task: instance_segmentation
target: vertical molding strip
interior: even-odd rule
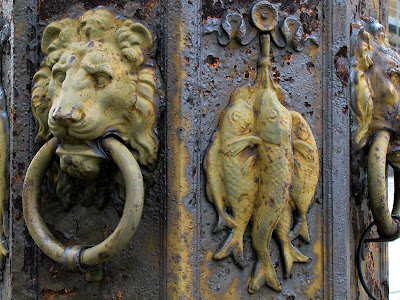
[[[166,299],[198,299],[199,266],[199,209],[200,189],[199,182],[200,162],[197,144],[200,124],[199,119],[200,96],[198,92],[199,70],[200,25],[199,8],[200,0],[188,1],[171,0],[166,2],[166,28],[164,40],[165,60],[167,115],[167,174],[167,205],[166,209],[167,223],[166,233],[167,237],[166,245],[167,249],[166,260]]]
[[[4,213],[8,215],[8,222],[7,226],[8,236],[7,238],[9,254],[5,259],[5,264],[0,272],[3,272],[2,277],[2,282],[0,282],[0,299],[11,299],[12,284],[11,281],[11,270],[12,230],[11,232],[12,224],[11,212],[12,213],[10,202],[10,173],[8,170],[5,175],[9,177],[4,180],[7,186],[6,189],[6,193],[8,193],[8,200],[4,209]],[[1,67],[2,73],[0,76],[2,76],[1,80],[5,95],[6,101],[6,105],[5,109],[8,115],[8,131],[9,129],[9,112],[10,94],[12,90],[13,83],[12,76],[12,66],[11,55],[2,55]],[[12,22],[13,2],[8,0],[3,0],[1,4],[1,12],[4,20],[4,24],[8,24],[10,27],[9,45],[5,42],[2,46],[3,53],[5,52],[4,46],[12,46],[13,42],[13,37],[14,27]],[[7,148],[6,165],[9,169],[10,163],[10,136],[8,132],[7,140],[8,144]]]
[[[350,278],[351,274],[350,268],[355,267],[351,264],[353,255],[349,240],[351,227],[350,202],[350,137],[348,100],[349,96],[349,85],[341,82],[336,73],[334,58],[337,51],[349,51],[350,41],[350,30],[349,5],[346,0],[324,0],[324,6],[323,65],[323,117],[324,121],[323,136],[323,202],[326,222],[325,231],[325,271],[325,295],[325,299],[348,299],[351,294]]]
[[[12,67],[10,71],[10,98],[9,102],[10,128],[10,221],[12,222],[10,244],[10,250],[12,291],[11,299],[19,299],[34,300],[38,299],[38,265],[40,258],[40,252],[30,236],[25,224],[22,219],[22,194],[23,180],[31,159],[34,138],[33,134],[35,126],[31,113],[30,97],[31,93],[31,81],[36,68],[39,63],[37,37],[37,0],[20,0],[12,2],[13,9],[12,14],[12,37],[10,58]]]

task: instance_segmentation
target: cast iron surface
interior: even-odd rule
[[[147,1],[92,0],[88,1],[19,0],[3,2],[3,16],[12,25],[12,39],[3,48],[3,82],[9,103],[10,129],[10,239],[12,255],[8,256],[0,293],[4,299],[75,299],[89,296],[95,299],[283,299],[319,298],[332,299],[367,299],[358,280],[354,266],[356,245],[368,221],[366,200],[362,197],[348,201],[350,195],[349,74],[350,24],[364,14],[385,22],[385,1],[372,0],[292,1],[270,0],[271,4],[280,4],[279,11],[300,21],[305,36],[316,36],[319,46],[308,40],[302,53],[292,49],[292,43],[285,48],[273,47],[271,58],[273,79],[295,101],[285,104],[286,109],[298,111],[312,127],[321,160],[321,178],[317,186],[314,204],[307,214],[312,247],[295,240],[293,245],[313,260],[306,264],[294,264],[290,280],[283,280],[283,265],[274,263],[280,261],[278,246],[272,241],[272,256],[279,281],[284,283],[281,294],[265,287],[255,294],[248,294],[247,283],[257,256],[251,248],[249,231],[245,233],[244,242],[246,268],[242,269],[233,264],[230,257],[216,262],[212,256],[226,237],[224,233],[212,234],[216,218],[215,209],[206,198],[203,159],[219,120],[232,92],[246,82],[253,82],[260,52],[258,37],[244,47],[233,41],[226,47],[220,47],[216,34],[206,34],[201,24],[211,18],[221,21],[228,12],[236,12],[249,20],[250,2],[245,0],[223,1],[183,1],[177,0]],[[162,77],[156,75],[156,84],[164,83],[167,103],[164,115],[162,109],[157,127],[161,151],[152,173],[144,172],[145,200],[142,220],[128,248],[104,264],[104,276],[100,283],[87,282],[84,276],[69,273],[37,249],[22,219],[22,183],[30,161],[38,149],[34,146],[35,126],[30,107],[31,81],[41,62],[40,43],[44,28],[52,22],[68,17],[75,18],[101,4],[111,11],[134,20],[143,20],[157,38],[149,55],[160,66]],[[71,180],[73,196],[78,201],[71,206],[64,206],[45,183],[42,188],[42,210],[44,218],[54,236],[66,245],[81,244],[97,244],[106,238],[118,224],[120,208],[104,200],[122,190],[104,176],[95,187],[90,181]],[[365,279],[376,296],[387,297],[384,244],[371,244],[367,257]],[[89,189],[95,190],[97,197],[85,197],[81,191]]]

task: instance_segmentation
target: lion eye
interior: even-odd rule
[[[98,88],[103,88],[109,84],[111,80],[111,77],[106,74],[102,73],[99,73],[94,75],[95,85]]]
[[[54,74],[53,75],[54,80],[56,81],[60,84],[62,84],[65,79],[66,75],[66,73],[64,72],[59,71]]]

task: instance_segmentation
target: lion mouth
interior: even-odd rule
[[[83,144],[76,144],[62,143],[58,148],[55,153],[59,156],[66,155],[80,155],[88,157],[99,158],[106,158],[106,157],[104,153],[99,147],[91,145],[90,146]]]
[[[84,179],[88,180],[96,178],[100,172],[100,165],[103,160],[107,158],[107,157],[103,151],[93,143],[90,144],[92,145],[80,144],[63,143],[57,148],[56,153],[60,158],[60,165],[62,170],[72,176],[77,178]]]

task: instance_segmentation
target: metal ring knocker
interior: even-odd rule
[[[144,191],[142,175],[138,164],[130,151],[120,142],[116,139],[111,137],[105,137],[100,143],[105,152],[109,155],[119,168],[123,175],[126,188],[126,199],[123,214],[115,230],[109,237],[99,244],[92,247],[80,246],[67,247],[63,245],[52,235],[40,214],[39,208],[40,188],[45,174],[50,164],[53,160],[54,154],[60,143],[58,139],[53,138],[44,145],[38,152],[32,161],[29,167],[25,178],[23,192],[23,210],[25,219],[28,229],[34,240],[41,250],[48,256],[55,261],[62,264],[70,270],[74,270],[85,272],[87,267],[96,266],[110,259],[128,245],[134,234],[138,226],[143,211]]]
[[[382,242],[388,242],[396,240],[400,237],[400,216],[398,215],[392,215],[392,218],[397,221],[398,226],[399,228],[397,233],[398,234],[390,237],[382,237],[369,239],[365,238],[370,231],[373,226],[376,225],[376,221],[373,221],[365,230],[362,235],[357,251],[357,259],[356,264],[357,266],[358,276],[363,287],[366,292],[373,300],[377,300],[377,299],[369,289],[365,281],[364,276],[363,276],[361,267],[363,247],[365,243]]]

